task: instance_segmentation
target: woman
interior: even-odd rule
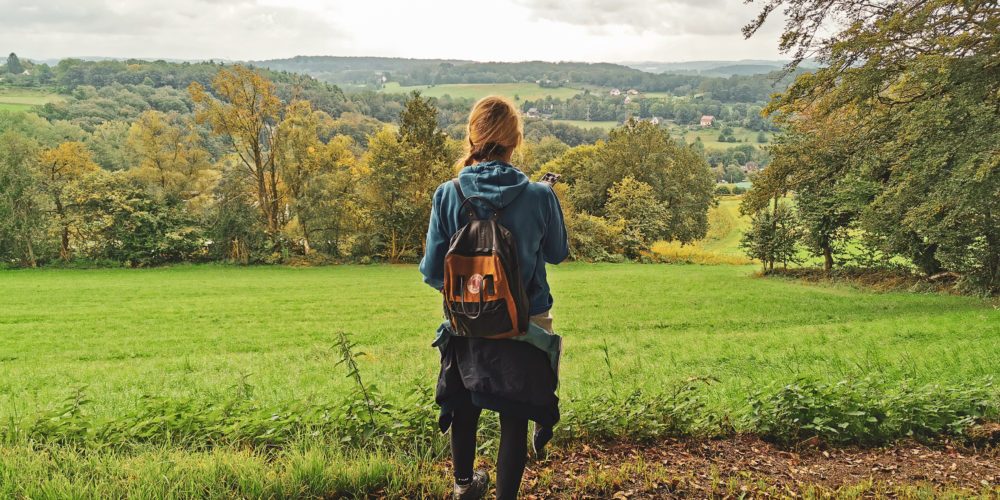
[[[552,436],[552,428],[559,419],[558,399],[555,395],[560,339],[552,333],[550,311],[553,301],[546,278],[545,263],[556,264],[568,257],[568,247],[562,211],[550,184],[530,182],[527,176],[510,163],[514,150],[522,142],[522,123],[516,108],[505,98],[491,96],[476,102],[469,117],[467,154],[458,177],[461,194],[452,180],[439,186],[434,195],[425,253],[420,265],[425,282],[440,291],[443,286],[445,257],[451,236],[468,221],[468,215],[460,213],[461,199],[479,197],[501,210],[499,222],[513,234],[516,244],[518,267],[527,292],[531,322],[527,333],[516,338],[500,340],[452,335],[448,321],[440,326],[435,344],[440,348],[442,365],[437,386],[436,402],[441,406],[440,424],[443,433],[450,427],[455,482],[454,495],[458,499],[481,498],[489,487],[489,476],[483,471],[473,471],[478,421],[482,408],[499,412],[501,435],[497,465],[497,498],[516,498],[527,458],[528,420],[535,421],[534,446],[537,454]],[[483,205],[476,205],[477,217],[484,218],[489,214]]]

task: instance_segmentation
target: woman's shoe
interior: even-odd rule
[[[553,438],[553,429],[550,427],[539,426],[536,422],[532,442],[533,450],[537,459],[545,459],[545,446]]]
[[[484,497],[487,492],[489,486],[490,480],[488,473],[482,470],[478,470],[474,472],[471,482],[465,485],[454,484],[453,499],[458,500],[478,500]]]

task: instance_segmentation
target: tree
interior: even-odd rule
[[[823,67],[798,76],[790,88],[771,103],[767,112],[787,115],[786,123],[804,124],[831,115],[843,115],[856,140],[849,149],[850,166],[837,176],[871,194],[870,201],[857,216],[860,230],[886,254],[907,256],[928,275],[946,269],[962,273],[966,282],[988,292],[1000,292],[1000,226],[997,222],[1000,194],[1000,160],[995,146],[1000,140],[1000,75],[994,69],[999,50],[1000,10],[992,0],[903,1],[888,3],[871,0],[766,0],[759,16],[743,30],[748,37],[754,34],[774,11],[783,10],[787,19],[780,50],[793,53],[793,66],[808,56],[816,56]]]
[[[742,236],[740,245],[749,257],[762,261],[764,272],[774,271],[775,262],[783,262],[787,268],[788,262],[797,262],[797,243],[800,237],[800,231],[794,211],[786,204],[779,203],[775,198],[773,209],[756,212],[752,217],[749,230]]]
[[[35,169],[38,156],[38,144],[15,131],[8,131],[0,135],[0,259],[5,260],[11,259],[35,268],[39,259],[37,249],[44,235],[45,222],[36,180],[32,174]]]
[[[281,102],[276,93],[276,85],[252,69],[237,64],[230,68],[219,70],[212,82],[212,88],[217,97],[211,96],[199,82],[193,82],[189,87],[189,92],[195,104],[197,121],[211,126],[212,132],[225,138],[234,150],[244,173],[251,179],[257,203],[268,235],[276,247],[284,220],[281,208],[283,199],[279,186],[278,166],[274,157],[274,130],[281,108]]]
[[[61,259],[68,261],[71,256],[70,238],[71,234],[71,207],[65,195],[68,187],[89,173],[100,170],[99,166],[91,160],[91,153],[83,142],[65,142],[53,148],[42,151],[38,162],[40,187],[50,199],[54,207],[59,236],[59,254]]]
[[[23,73],[24,69],[17,55],[13,52],[9,54],[7,59],[6,68],[8,73],[16,74],[18,75]]]
[[[407,102],[401,117],[400,127],[395,133],[388,126],[369,139],[369,148],[363,159],[364,166],[360,173],[359,187],[371,228],[377,251],[391,262],[398,262],[405,258],[415,257],[424,241],[423,233],[431,208],[430,204],[434,189],[452,176],[450,158],[458,155],[451,149],[445,135],[437,125],[437,110],[429,101],[414,93]]]
[[[670,226],[669,222],[671,214],[669,210],[655,195],[651,186],[641,181],[637,181],[631,177],[625,177],[609,190],[607,207],[608,217],[622,227],[621,239],[626,258],[638,258],[643,251],[648,251],[654,241],[668,237]]]
[[[190,260],[201,254],[205,244],[201,229],[179,200],[159,197],[150,194],[138,183],[119,172],[110,174],[102,171],[93,171],[67,187],[65,195],[73,203],[75,225],[83,240],[89,242],[84,251],[91,259],[105,259],[123,263],[131,267],[141,267]]]
[[[294,101],[287,107],[284,118],[276,130],[276,142],[278,149],[276,160],[279,166],[279,172],[295,215],[305,254],[310,253],[312,233],[317,230],[314,217],[322,219],[323,211],[317,209],[322,205],[344,203],[352,184],[350,178],[356,161],[351,149],[354,142],[347,136],[336,136],[325,145],[320,138],[324,129],[330,126],[331,119],[325,113],[313,110],[308,101]],[[339,222],[326,219],[321,227],[339,226]]]
[[[86,142],[90,150],[93,151],[94,161],[106,170],[113,171],[125,170],[133,167],[136,161],[132,150],[128,146],[128,139],[130,128],[129,122],[119,120],[105,122],[97,126]]]
[[[650,185],[655,196],[670,212],[669,227],[664,236],[667,240],[675,240],[686,243],[702,238],[706,234],[708,225],[707,212],[713,201],[714,178],[704,158],[695,151],[674,141],[667,131],[647,122],[630,121],[626,126],[611,132],[610,139],[599,148],[598,163],[603,169],[589,173],[595,182],[608,193],[613,184],[629,177]],[[600,207],[584,207],[604,214],[607,195],[600,198]]]
[[[129,129],[127,144],[131,155],[138,159],[138,165],[128,173],[151,188],[158,195],[184,201],[189,201],[208,194],[219,176],[213,167],[209,152],[202,146],[202,139],[193,123],[184,123],[177,115],[147,110]]]

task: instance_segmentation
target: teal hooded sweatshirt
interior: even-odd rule
[[[464,167],[458,177],[465,198],[477,196],[485,199],[502,209],[499,220],[514,236],[522,281],[525,285],[530,304],[529,313],[533,315],[546,312],[552,307],[553,301],[546,278],[545,263],[558,264],[566,258],[569,252],[565,225],[560,205],[550,185],[545,183],[530,182],[527,176],[514,166],[503,162],[493,161]],[[438,290],[443,288],[444,260],[452,235],[468,221],[468,215],[459,213],[461,200],[453,184],[451,180],[439,186],[434,195],[431,215],[426,240],[425,253],[419,267],[426,283]],[[482,205],[476,204],[478,217],[487,217],[491,212]]]

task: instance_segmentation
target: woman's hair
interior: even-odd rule
[[[465,159],[459,162],[459,168],[479,162],[504,158],[521,144],[523,132],[523,124],[517,109],[508,99],[500,96],[488,96],[479,100],[473,107],[469,117],[467,128],[467,142]]]

